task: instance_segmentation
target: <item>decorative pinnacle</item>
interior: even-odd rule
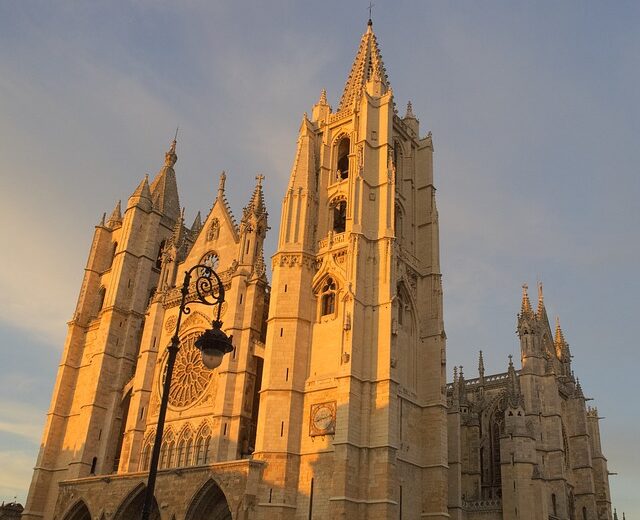
[[[260,174],[255,177],[255,178],[257,182],[257,186],[260,187],[262,186],[262,181],[264,180],[265,176],[261,174]]]
[[[512,369],[513,367],[513,357],[510,353],[508,356],[509,360],[509,368]]]
[[[219,196],[223,196],[224,194],[225,187],[226,175],[225,171],[223,170],[220,175],[218,193]]]
[[[521,311],[521,315],[527,315],[532,314],[532,310],[531,305],[528,294],[528,286],[526,283],[522,285],[522,298]]]
[[[327,105],[327,96],[326,89],[322,88],[320,98],[318,104],[321,105]]]
[[[556,316],[555,342],[557,346],[562,346],[566,345],[566,343],[563,332],[561,328],[560,321],[558,316]]]
[[[483,353],[481,349],[479,352],[479,359],[478,370],[480,378],[483,379],[484,377],[485,370],[483,358]]]
[[[405,118],[410,118],[415,119],[415,116],[412,109],[412,102],[410,101],[408,101],[406,111]]]

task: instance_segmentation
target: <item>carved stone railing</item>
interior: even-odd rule
[[[346,234],[345,232],[337,234],[330,232],[328,236],[323,239],[318,241],[318,249],[323,249],[329,247],[331,247],[335,244],[344,243],[346,240]]]
[[[462,500],[462,506],[465,511],[502,511],[502,504],[501,499],[485,499],[487,500],[468,501]]]

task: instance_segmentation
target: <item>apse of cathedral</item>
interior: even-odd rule
[[[510,361],[506,373],[485,375],[481,356],[478,378],[466,379],[461,367],[447,386],[438,218],[433,173],[432,133],[422,134],[411,104],[400,115],[370,20],[336,108],[330,106],[324,89],[309,114],[301,119],[293,163],[281,210],[277,250],[271,258],[271,285],[262,247],[269,227],[260,174],[237,221],[225,197],[226,174],[222,172],[208,214],[187,225],[178,198],[176,139],[172,142],[154,179],[142,178],[123,208],[119,201],[109,217],[102,217],[95,230],[75,312],[72,316],[23,518],[52,520],[139,519],[147,482],[171,337],[179,323],[180,344],[170,389],[151,518],[165,520],[442,519],[611,519],[608,474],[600,443],[597,410],[586,407],[581,386],[571,369],[571,354],[559,325],[551,332],[542,296],[534,313],[525,290],[517,325],[522,349],[521,369]],[[200,263],[216,271],[225,290],[225,303],[211,307],[192,305],[190,313],[179,314],[185,272]],[[195,342],[219,315],[234,348],[213,371],[205,368]],[[197,291],[186,279],[187,295]]]

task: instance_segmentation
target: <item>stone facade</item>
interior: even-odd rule
[[[570,518],[569,504],[595,518],[610,519],[606,463],[600,452],[597,413],[586,411],[579,387],[567,370],[568,348],[549,361],[540,349],[544,319],[523,310],[521,333],[527,348],[522,370],[471,382],[461,374],[447,390],[438,222],[433,175],[431,132],[422,136],[410,102],[403,117],[398,114],[371,22],[361,40],[337,110],[328,105],[325,92],[301,122],[295,157],[282,207],[277,250],[272,258],[273,290],[267,283],[263,244],[268,225],[260,175],[238,225],[225,198],[226,175],[222,173],[209,215],[186,227],[178,200],[175,139],[155,180],[143,179],[130,197],[123,215],[120,204],[97,225],[75,313],[71,321],[23,519],[52,520],[127,519],[139,516],[158,415],[167,348],[175,332],[185,271],[202,262],[217,269],[227,294],[223,308],[192,305],[179,330],[180,343],[161,450],[153,518],[165,520],[323,519]],[[218,310],[235,348],[214,371],[205,370],[193,342],[210,324]],[[494,416],[501,412],[501,428],[489,438],[478,422]],[[571,466],[566,466],[564,439],[571,447]],[[547,501],[551,492],[556,498],[556,517]],[[506,493],[512,485],[521,491]]]
[[[450,492],[449,505],[451,517],[460,520],[530,519],[611,520],[612,514],[606,460],[601,451],[598,410],[587,407],[580,383],[572,371],[570,350],[558,321],[553,335],[546,314],[541,284],[537,311],[532,310],[525,284],[517,328],[521,347],[521,370],[516,370],[510,356],[507,372],[494,375],[485,375],[484,362],[480,352],[477,378],[466,380],[462,371],[454,371],[454,382],[448,386]]]

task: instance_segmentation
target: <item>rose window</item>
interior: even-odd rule
[[[188,336],[182,340],[175,362],[171,386],[169,393],[169,402],[173,407],[184,408],[196,402],[205,392],[208,388],[214,372],[206,368],[202,362],[202,356],[200,351],[193,345],[202,333],[196,333]]]

